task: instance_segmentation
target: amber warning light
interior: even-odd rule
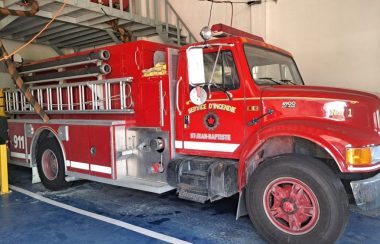
[[[351,166],[365,166],[372,165],[376,164],[380,162],[380,145],[376,146],[360,148],[347,148],[346,151],[346,163]]]

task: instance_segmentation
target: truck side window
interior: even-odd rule
[[[221,51],[218,58],[214,73],[212,82],[220,86],[226,90],[234,90],[239,88],[240,84],[233,56],[231,51]],[[205,79],[207,83],[210,81],[212,74],[215,62],[217,55],[217,51],[212,53],[208,53],[204,54],[204,59]],[[217,88],[211,86],[211,91],[218,91]]]

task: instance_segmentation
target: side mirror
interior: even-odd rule
[[[188,48],[186,52],[187,56],[188,72],[189,83],[191,86],[195,86],[205,84],[204,60],[203,57],[203,49],[201,48]]]

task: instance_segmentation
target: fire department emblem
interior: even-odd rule
[[[219,125],[219,120],[220,120],[218,116],[214,113],[212,112],[210,112],[206,114],[204,118],[204,123],[205,127],[209,130],[215,130]]]

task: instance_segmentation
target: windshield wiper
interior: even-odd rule
[[[289,83],[294,85],[298,85],[291,80],[287,79],[283,79],[278,81],[281,81],[279,82],[285,83]]]
[[[270,77],[261,77],[256,79],[268,80],[276,84],[281,85],[290,83],[291,84],[295,85],[297,84],[292,81],[293,80],[286,79],[278,80],[278,81]]]
[[[270,77],[261,77],[256,79],[268,80],[276,84],[281,85],[284,83],[279,82],[274,79]]]

